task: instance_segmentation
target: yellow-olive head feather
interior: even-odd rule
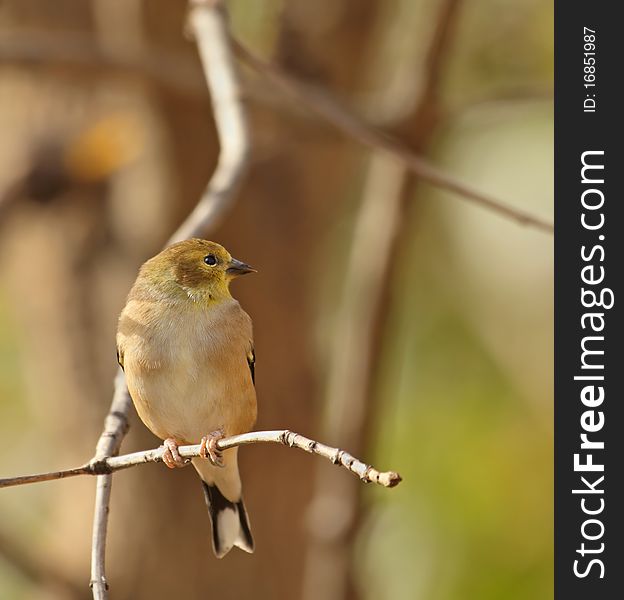
[[[141,270],[132,293],[139,296],[152,295],[173,299],[186,297],[196,302],[210,302],[230,298],[229,285],[232,279],[240,275],[256,271],[252,267],[232,257],[224,247],[212,241],[194,238],[173,244],[145,263]]]

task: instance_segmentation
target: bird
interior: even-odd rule
[[[220,452],[216,442],[224,437],[248,432],[253,428],[257,415],[255,384],[255,358],[251,319],[230,292],[230,283],[236,277],[257,271],[247,264],[232,257],[226,249],[216,242],[195,238],[173,244],[143,264],[119,318],[117,334],[117,359],[125,374],[128,390],[141,420],[164,443],[163,462],[170,468],[183,467],[189,462],[179,455],[178,445],[201,443],[201,456],[191,461],[200,478],[212,526],[212,543],[215,556],[222,558],[235,546],[249,553],[254,552],[254,542],[243,498],[237,459],[237,447]]]

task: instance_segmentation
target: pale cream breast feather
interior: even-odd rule
[[[185,443],[198,443],[201,437],[220,427],[224,427],[226,435],[248,431],[254,426],[256,415],[256,397],[247,358],[252,346],[252,327],[250,318],[235,299],[227,299],[207,307],[191,301],[167,303],[130,299],[120,317],[117,341],[118,349],[122,354],[128,387],[140,417],[151,430],[162,439],[170,437]]]

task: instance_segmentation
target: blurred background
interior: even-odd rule
[[[260,429],[287,428],[343,448],[382,469],[399,470],[405,481],[392,490],[365,486],[344,471],[299,451],[259,445],[241,450],[244,490],[258,549],[253,558],[236,551],[217,562],[210,549],[208,516],[194,472],[149,465],[115,475],[106,568],[114,599],[190,598],[465,600],[550,598],[553,591],[552,548],[552,236],[500,217],[414,177],[396,160],[365,148],[284,95],[262,75],[241,64],[241,77],[253,140],[251,170],[225,222],[211,237],[260,271],[232,289],[255,322]],[[194,43],[186,37],[184,0],[3,0],[0,4],[0,309],[0,476],[10,476],[78,465],[90,459],[113,393],[116,319],[141,262],[156,253],[196,203],[216,164],[218,147],[209,98]],[[340,103],[468,185],[545,219],[552,219],[552,3],[542,0],[267,0],[228,2],[234,37],[294,77],[330,94]],[[0,494],[0,599],[87,599],[94,480],[86,477],[3,490]],[[134,416],[123,452],[155,447],[159,443]]]

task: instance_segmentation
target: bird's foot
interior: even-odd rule
[[[219,429],[201,438],[200,449],[200,456],[209,460],[214,466],[223,467],[225,466],[223,459],[222,451],[217,448],[217,442],[226,436],[223,429]]]
[[[163,462],[170,469],[185,467],[190,461],[181,457],[178,450],[178,442],[173,438],[168,438],[164,440]]]

